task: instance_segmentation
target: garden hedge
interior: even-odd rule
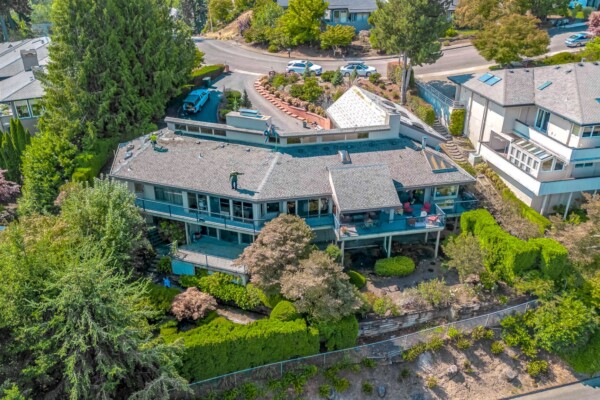
[[[547,238],[535,238],[528,241],[538,246],[540,252],[539,265],[540,269],[545,276],[551,279],[556,280],[563,276],[567,270],[569,265],[568,256],[568,250],[561,244],[555,240]]]
[[[375,267],[375,274],[382,276],[404,276],[408,275],[413,272],[415,268],[415,264],[413,260],[408,257],[402,256],[395,257],[377,260]]]
[[[192,82],[195,86],[199,86],[203,83],[203,79],[210,76],[211,80],[216,78],[221,75],[224,71],[226,65],[220,64],[216,64],[214,65],[208,65],[196,70],[192,71],[191,76]]]
[[[159,285],[153,283],[148,285],[148,292],[145,294],[149,301],[155,309],[163,314],[165,314],[170,311],[172,302],[175,296],[176,296],[182,292],[176,288],[169,288]]]
[[[417,95],[415,94],[410,94],[408,97],[408,103],[410,107],[416,116],[424,122],[430,126],[434,124],[436,117],[435,112],[432,105],[428,103]]]
[[[270,314],[269,318],[281,321],[292,321],[301,317],[297,310],[293,303],[286,300],[282,300],[274,307]]]
[[[487,210],[481,209],[467,212],[461,215],[461,231],[471,233],[478,238],[482,248],[486,250],[486,267],[492,271],[499,273],[499,276],[508,283],[512,283],[516,276],[526,271],[536,267],[539,253],[539,247],[531,242],[526,242],[511,235],[499,226],[492,215]]]
[[[92,151],[82,152],[75,157],[75,162],[76,168],[72,176],[72,180],[75,182],[91,182],[94,177],[98,176],[100,172],[110,157],[112,148],[116,146],[116,143],[114,139],[98,139]]]
[[[358,272],[353,270],[349,270],[347,273],[350,279],[350,283],[351,283],[356,287],[361,290],[366,284],[366,279],[363,275]]]
[[[465,109],[453,109],[451,113],[450,118],[449,131],[451,135],[456,136],[462,136],[464,128],[465,118],[466,113]]]
[[[325,344],[328,351],[337,350],[356,346],[356,342],[358,337],[359,324],[355,316],[351,315],[336,322],[320,322],[317,326],[321,339]]]
[[[181,374],[191,382],[205,379],[232,372],[292,358],[313,355],[319,352],[319,334],[316,328],[307,326],[306,322],[302,319],[286,322],[268,319],[259,321],[246,325],[235,324],[223,318],[217,318],[208,324],[183,332],[178,333],[176,327],[168,327],[161,329],[161,336],[168,342],[173,342],[178,339],[183,339],[184,347],[181,366]]]
[[[214,274],[198,278],[198,277],[181,278],[181,284],[185,287],[196,286],[202,291],[209,294],[218,299],[224,302],[233,302],[240,308],[247,310],[253,310],[261,304],[261,291],[257,288],[251,285],[243,286],[232,282],[233,278],[229,275],[221,273],[214,273]]]

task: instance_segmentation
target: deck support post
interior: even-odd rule
[[[340,249],[341,251],[341,262],[342,268],[344,265],[344,253],[345,241],[341,241]]]
[[[565,211],[563,216],[563,220],[567,220],[565,219],[567,218],[571,203],[573,194],[573,192],[572,191],[569,195],[569,197],[566,206]]]
[[[186,240],[186,244],[190,244],[190,243],[189,226],[187,222],[185,222],[185,230]]]
[[[429,231],[425,232],[425,241],[424,239],[425,245],[427,243],[428,239],[428,232]]]
[[[438,231],[437,234],[435,247],[434,258],[438,258],[439,246],[440,239],[441,233],[441,231]]]
[[[549,196],[551,195],[545,195],[543,199],[542,205],[540,210],[540,214],[543,215],[546,213],[546,209],[548,202]]]
[[[388,239],[387,256],[388,259],[391,255],[392,236],[389,236]]]

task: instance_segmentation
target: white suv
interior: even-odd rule
[[[303,60],[295,60],[289,62],[286,68],[286,72],[294,72],[299,74],[303,74],[306,70],[308,65],[309,70],[317,75],[321,75],[322,71],[322,66],[314,64],[309,61]]]

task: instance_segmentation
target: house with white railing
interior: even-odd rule
[[[244,280],[244,271],[231,263],[256,237],[266,223],[282,213],[300,216],[313,229],[316,243],[336,243],[343,249],[379,246],[389,257],[394,241],[421,240],[434,237],[436,255],[447,218],[456,218],[464,211],[476,207],[476,201],[464,188],[475,180],[446,156],[432,147],[442,139],[418,123],[416,117],[403,108],[360,90],[350,90],[329,113],[336,127],[328,130],[321,129],[292,132],[278,132],[270,126],[270,117],[262,116],[255,111],[244,110],[227,117],[227,124],[214,124],[191,120],[166,118],[168,128],[156,133],[156,143],[152,143],[149,135],[120,145],[109,175],[126,183],[137,198],[137,203],[149,223],[157,224],[162,220],[178,221],[185,229],[186,243],[179,247],[178,255],[173,264],[176,271],[193,274],[196,267],[238,275]],[[231,184],[232,176],[236,177],[237,185]],[[351,99],[362,102],[355,105]],[[364,126],[356,125],[361,119]]]
[[[555,206],[562,205],[566,206],[565,216],[581,197],[584,192],[595,194],[600,188],[600,64],[595,61],[525,69],[502,70],[468,76],[450,77],[458,86],[456,99],[465,105],[467,111],[464,131],[475,147],[474,159],[481,157],[494,169],[521,200],[543,214],[551,212]]]

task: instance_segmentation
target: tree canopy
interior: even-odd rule
[[[371,32],[370,40],[373,45],[390,53],[399,53],[401,65],[403,69],[401,97],[402,104],[406,104],[407,99],[406,94],[412,70],[412,66],[433,63],[441,57],[441,45],[439,38],[444,36],[445,32],[450,25],[447,16],[448,1],[412,0],[390,0],[385,2],[378,0],[378,8],[371,16],[370,21],[374,26]]]
[[[290,0],[287,9],[281,18],[279,18],[276,29],[279,35],[286,37],[290,45],[296,45],[313,42],[319,39],[321,32],[321,23],[324,13],[327,9],[327,3],[322,0]]]
[[[16,118],[10,119],[10,127],[8,131],[0,134],[0,168],[7,169],[6,178],[16,182],[21,182],[21,158],[22,154],[31,141],[31,136],[28,131],[24,128],[20,120]]]
[[[123,261],[129,260],[143,229],[142,222],[127,188],[119,182],[97,181],[93,188],[78,184],[66,191],[62,202],[63,212],[57,216],[32,214],[12,223],[0,237],[0,273],[3,277],[0,287],[0,330],[4,343],[0,348],[0,380],[15,382],[25,396],[39,397],[51,392],[61,398],[166,398],[171,389],[186,390],[185,381],[176,373],[175,364],[178,360],[178,346],[166,346],[153,340],[148,320],[154,315],[154,310],[146,306],[146,282],[133,280]],[[118,239],[132,243],[115,243]]]
[[[473,41],[474,45],[481,55],[488,61],[493,60],[501,65],[505,65],[511,62],[518,61],[523,57],[532,57],[546,53],[550,40],[547,32],[538,28],[540,21],[533,16],[527,15],[511,14],[486,25],[484,29],[479,33]]]
[[[49,48],[50,61],[44,82],[45,92],[44,102],[45,112],[40,121],[40,126],[43,131],[69,138],[74,144],[91,143],[97,138],[108,137],[120,137],[143,134],[152,128],[152,122],[163,114],[166,104],[188,78],[194,59],[194,46],[189,36],[189,30],[183,23],[174,21],[169,15],[169,10],[164,1],[156,0],[82,0],[55,0],[52,10],[53,40]]]

